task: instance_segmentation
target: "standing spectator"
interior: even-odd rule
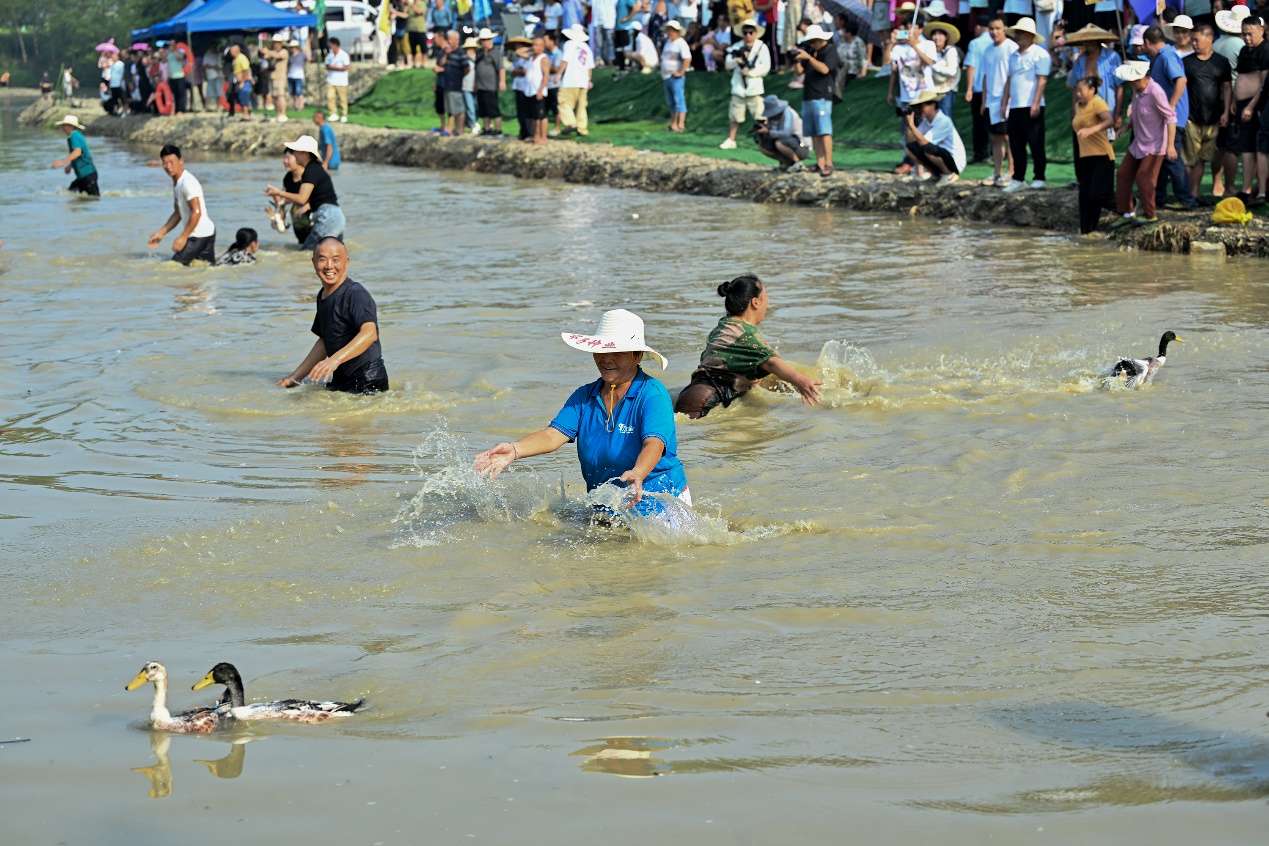
[[[441,44],[446,41],[448,32],[457,28],[457,18],[451,0],[433,0],[432,4],[427,11],[427,28],[432,33],[433,57],[438,59],[441,52]]]
[[[1214,51],[1226,59],[1232,69],[1232,83],[1235,99],[1237,103],[1238,82],[1237,65],[1243,45],[1241,22],[1251,13],[1247,6],[1235,6],[1231,9],[1218,11],[1215,15],[1216,25],[1221,34],[1214,44]],[[1218,135],[1219,161],[1219,171],[1213,174],[1213,194],[1218,197],[1233,193],[1234,184],[1237,180],[1239,158],[1237,152],[1233,150],[1233,143],[1239,116],[1232,110],[1227,123]]]
[[[328,39],[329,48],[325,62],[326,71],[326,91],[327,109],[330,121],[347,123],[349,106],[348,99],[349,73],[352,57],[343,49],[339,38]],[[338,110],[342,105],[342,111]]]
[[[236,99],[237,110],[243,114],[243,119],[249,120],[251,115],[253,89],[250,59],[243,51],[240,45],[235,43],[231,45],[229,49],[234,86],[234,95]]]
[[[172,91],[176,113],[186,112],[189,108],[189,89],[186,78],[185,66],[188,59],[185,45],[179,41],[170,46],[167,52],[166,62],[167,80]]]
[[[1191,209],[1196,206],[1196,201],[1189,189],[1189,181],[1185,165],[1179,154],[1179,146],[1183,139],[1188,121],[1189,105],[1186,91],[1187,81],[1183,62],[1174,47],[1166,42],[1163,30],[1156,26],[1150,26],[1143,32],[1143,42],[1145,53],[1150,59],[1150,75],[1169,96],[1169,100],[1175,112],[1176,130],[1173,143],[1179,145],[1172,155],[1165,158],[1157,184],[1156,205],[1162,205],[1166,198],[1166,186],[1171,182],[1176,199],[1183,208]]]
[[[1238,74],[1234,89],[1235,104],[1231,118],[1232,148],[1243,157],[1243,189],[1241,196],[1247,204],[1265,201],[1269,170],[1269,117],[1263,109],[1269,105],[1269,95],[1265,93],[1266,81],[1269,77],[1269,42],[1265,38],[1265,27],[1262,17],[1250,16],[1242,21],[1244,47],[1240,53],[1236,69]]]
[[[638,3],[634,0],[617,0],[615,7],[615,24],[613,36],[614,54],[614,61],[619,72],[624,72],[626,68],[629,54],[633,50],[636,37],[635,23],[639,23],[639,31],[642,31],[642,24],[637,18]]]
[[[203,80],[203,98],[205,106],[212,110],[216,110],[221,97],[223,84],[219,51],[212,44],[204,53],[201,61]]]
[[[475,62],[476,82],[477,117],[480,122],[482,135],[502,135],[502,119],[499,102],[499,94],[506,89],[506,80],[502,50],[494,44],[495,34],[489,28],[481,28],[477,37],[481,47]]]
[[[691,65],[691,52],[682,36],[683,26],[676,20],[671,20],[666,25],[667,39],[660,56],[660,67],[667,103],[670,113],[669,131],[676,133],[684,133],[687,110],[685,95],[685,75]]]
[[[111,112],[122,116],[127,113],[129,100],[125,86],[125,78],[126,64],[120,54],[116,53],[112,55],[112,61],[107,71],[107,81],[111,96]]]
[[[393,25],[393,43],[396,53],[396,65],[401,68],[408,68],[412,66],[412,53],[408,31],[408,22],[410,15],[408,8],[410,0],[391,0],[390,13]]]
[[[286,37],[280,32],[273,34],[269,43],[262,53],[269,62],[270,72],[270,87],[276,112],[276,119],[278,123],[288,122],[287,107],[288,74],[290,54],[286,47]]]
[[[1113,119],[1113,131],[1117,133],[1122,129],[1122,116],[1128,101],[1126,86],[1117,79],[1115,71],[1121,64],[1121,56],[1110,46],[1118,41],[1114,34],[1093,24],[1089,24],[1066,38],[1067,44],[1079,47],[1080,54],[1075,60],[1067,77],[1067,84],[1073,91],[1080,80],[1089,77],[1096,77],[1101,83],[1096,93],[1109,108]],[[1073,136],[1073,154],[1078,158],[1080,146],[1078,138]],[[1076,106],[1073,100],[1072,115],[1073,119]]]
[[[994,176],[983,184],[1004,187],[1010,180],[1003,174],[1002,165],[1007,165],[1011,174],[1013,169],[1012,153],[1008,140],[1007,121],[1008,107],[1004,98],[1011,57],[1017,50],[1017,44],[1008,38],[1003,19],[996,17],[989,23],[989,33],[992,44],[984,51],[983,66],[983,113],[987,115],[992,149]]]
[[[518,140],[527,141],[532,139],[528,101],[529,97],[526,85],[526,73],[531,53],[531,41],[524,37],[511,37],[506,42],[513,52],[512,69],[512,87],[515,95],[516,117],[519,129]]]
[[[1193,39],[1194,21],[1187,15],[1181,14],[1173,18],[1171,23],[1162,24],[1165,35],[1172,43],[1179,57],[1183,60],[1194,52]]]
[[[973,17],[974,37],[969,43],[964,61],[965,70],[968,75],[965,97],[965,101],[970,104],[972,125],[973,163],[985,161],[989,158],[989,121],[983,106],[983,86],[985,75],[984,62],[986,51],[992,42],[988,28],[990,21],[986,15],[980,14]]]
[[[743,21],[737,29],[742,41],[731,47],[726,54],[725,66],[732,74],[730,89],[729,122],[728,136],[720,145],[720,149],[736,149],[736,133],[748,114],[756,120],[763,112],[764,78],[771,70],[771,54],[766,44],[760,41],[765,30],[753,17]]]
[[[68,66],[63,69],[62,78],[62,86],[64,97],[68,102],[72,99],[74,91],[78,86],[78,81],[74,76],[71,68]]]
[[[651,39],[644,33],[642,24],[638,21],[633,21],[631,30],[635,36],[632,48],[628,52],[627,60],[635,67],[640,69],[641,73],[651,74],[658,63],[658,56],[656,48]]]
[[[960,55],[956,47],[960,39],[960,32],[954,25],[943,21],[937,21],[926,24],[923,34],[932,41],[935,49],[935,59],[931,67],[933,88],[941,97],[939,112],[950,119],[953,115],[953,109],[961,79]]]
[[[558,34],[547,29],[542,32],[544,40],[550,71],[548,78],[546,105],[545,109],[548,128],[548,137],[558,137],[561,128],[559,114],[559,103],[560,69],[563,56],[563,52],[558,43]],[[553,119],[555,128],[550,128]]]
[[[905,151],[907,143],[907,119],[909,107],[918,94],[933,88],[932,68],[935,57],[934,43],[923,37],[920,26],[914,25],[892,30],[893,44],[890,49],[891,72],[889,82],[887,102],[895,108],[898,117],[901,143]],[[895,173],[906,174],[912,170],[911,158],[905,153],[904,158],[896,169]]]
[[[441,87],[444,94],[444,128],[451,136],[462,136],[465,127],[466,105],[463,93],[463,83],[467,70],[468,58],[464,50],[460,48],[458,31],[451,30],[445,35],[446,43],[445,52],[439,62],[437,70]]]
[[[1189,184],[1194,195],[1200,194],[1205,163],[1212,162],[1215,179],[1217,156],[1217,138],[1221,129],[1227,125],[1232,104],[1232,70],[1227,60],[1214,52],[1215,33],[1211,24],[1201,23],[1196,26],[1193,35],[1195,51],[1183,60],[1187,82],[1186,94],[1190,105],[1189,119],[1184,134],[1182,156],[1188,169]]]
[[[717,15],[712,22],[713,28],[703,37],[703,46],[706,53],[706,68],[710,73],[725,69],[726,54],[734,40],[729,18],[725,15]]]
[[[338,170],[342,162],[336,135],[332,127],[321,110],[316,110],[313,116],[313,122],[318,128],[318,156],[323,168],[329,172]]]
[[[594,49],[596,65],[605,64],[611,64],[615,63],[614,42],[614,33],[617,21],[617,0],[593,0],[591,7],[592,21],[597,40]]]
[[[922,179],[922,168],[942,186],[959,180],[959,174],[967,164],[963,143],[950,117],[941,112],[940,103],[943,98],[934,89],[927,89],[919,94],[912,102],[912,107],[905,116],[907,136],[907,150],[918,164],[917,172],[910,178]],[[916,119],[919,114],[920,120],[919,126]]]
[[[1003,18],[1008,26],[1012,28],[1023,18],[1031,18],[1034,14],[1033,4],[1032,0],[1004,0],[1002,11]]]
[[[288,92],[298,110],[303,110],[305,106],[305,79],[307,59],[299,42],[292,39],[288,44],[287,77]]]
[[[562,33],[567,39],[563,48],[563,58],[561,62],[559,100],[560,119],[565,133],[575,132],[582,137],[589,135],[587,106],[588,92],[591,86],[591,74],[594,64],[593,55],[587,43],[589,38],[582,26],[578,25],[567,29]]]
[[[581,0],[562,0],[562,12],[560,18],[561,31],[578,28],[584,28],[585,22],[585,7]]]
[[[791,52],[798,71],[804,74],[802,112],[801,116],[805,133],[810,136],[817,161],[815,171],[825,178],[833,173],[832,142],[833,134],[832,113],[839,62],[837,52],[831,43],[831,34],[815,23],[801,38],[799,46]]]
[[[563,15],[563,6],[560,0],[547,0],[543,9],[544,25],[546,32],[558,34],[562,30],[561,22]]]
[[[891,36],[892,30],[892,9],[891,0],[870,0],[870,30],[878,40],[873,62],[877,67],[886,67],[890,61],[888,53],[890,47],[893,43]]]
[[[1005,191],[1011,193],[1023,190],[1027,187],[1025,180],[1028,161],[1028,147],[1034,162],[1033,180],[1029,186],[1034,189],[1045,189],[1046,163],[1045,102],[1044,93],[1051,70],[1051,58],[1048,52],[1036,42],[1035,24],[1031,18],[1021,18],[1009,33],[1017,41],[1018,49],[1010,56],[1008,76],[1005,85],[1004,99],[1008,106],[1007,129],[1013,164],[1013,176]]]
[[[541,34],[536,34],[532,40],[532,51],[525,69],[525,91],[530,95],[526,103],[527,118],[530,124],[531,143],[538,145],[546,144],[548,135],[545,107],[550,69],[550,61],[545,51],[545,40]]]
[[[1083,77],[1075,86],[1073,96],[1075,105],[1072,127],[1077,139],[1075,167],[1079,190],[1079,224],[1082,235],[1096,231],[1102,210],[1114,194],[1114,174],[1115,154],[1108,133],[1114,124],[1113,109],[1099,94],[1103,82],[1097,75]]]
[[[835,48],[838,59],[838,79],[836,86],[837,92],[843,92],[853,79],[865,77],[868,68],[867,47],[863,40],[859,38],[855,25],[844,15],[839,15],[837,37]]]
[[[422,67],[426,61],[429,2],[425,0],[410,0],[407,7],[406,30],[408,45],[406,67]]]
[[[1133,139],[1117,176],[1116,204],[1121,217],[1113,226],[1118,227],[1132,223],[1156,223],[1156,181],[1164,159],[1176,157],[1175,139],[1176,127],[1175,111],[1163,89],[1149,75],[1149,62],[1135,60],[1123,63],[1116,71],[1119,80],[1129,83],[1134,95],[1130,114]],[[1132,191],[1134,183],[1138,190],[1143,217],[1139,218],[1134,213]]]

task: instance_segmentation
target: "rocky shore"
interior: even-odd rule
[[[693,155],[656,153],[619,147],[558,142],[536,147],[511,141],[475,137],[449,138],[423,133],[348,125],[339,126],[341,153],[346,160],[435,169],[451,169],[661,192],[674,192],[742,200],[893,213],[1043,229],[1074,234],[1077,228],[1077,192],[1062,188],[1008,195],[996,190],[960,183],[942,187],[912,183],[887,174],[839,171],[828,180],[811,174],[782,174],[764,166],[725,162]],[[231,121],[218,115],[196,114],[167,117],[113,117],[102,114],[85,120],[90,133],[156,148],[173,140],[186,147],[244,155],[275,155],[300,129],[300,125]],[[1220,255],[1269,257],[1269,223],[1259,217],[1246,226],[1216,226],[1210,222],[1210,209],[1193,212],[1165,212],[1162,224],[1113,232],[1108,239],[1123,248],[1182,253],[1207,252]],[[50,125],[61,117],[61,105],[40,99],[22,113],[20,120],[27,125]]]

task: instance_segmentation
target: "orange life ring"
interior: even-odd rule
[[[178,41],[175,46],[183,51],[185,56],[184,71],[186,78],[192,78],[194,74],[194,63],[193,52],[185,42]]]
[[[154,95],[156,106],[160,115],[168,116],[174,114],[175,108],[173,93],[167,81],[160,81],[156,87]]]

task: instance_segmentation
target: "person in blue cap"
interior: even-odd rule
[[[669,362],[645,343],[643,319],[628,310],[619,309],[605,312],[595,334],[561,333],[568,346],[592,353],[600,378],[575,390],[548,426],[515,441],[501,443],[475,456],[474,470],[492,480],[518,459],[554,452],[567,443],[575,442],[583,476],[589,492],[610,481],[628,489],[628,504],[640,515],[656,514],[664,509],[662,501],[645,493],[667,494],[691,504],[685,471],[678,457],[673,405],[665,385],[645,374],[640,365],[646,354],[665,368]]]

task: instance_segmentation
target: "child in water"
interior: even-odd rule
[[[248,227],[244,227],[237,230],[234,245],[216,262],[217,266],[225,266],[255,263],[258,246],[258,236],[256,230]]]

